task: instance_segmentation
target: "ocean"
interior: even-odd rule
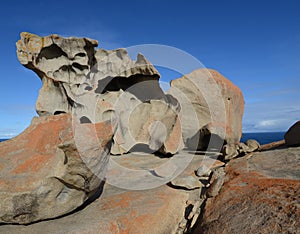
[[[243,135],[241,141],[242,142],[244,142],[248,140],[249,139],[254,139],[258,141],[261,145],[269,143],[276,141],[283,140],[285,132],[262,132],[260,133],[243,133]],[[9,139],[0,139],[0,143],[1,142]]]
[[[249,139],[254,139],[260,143],[261,145],[266,144],[277,141],[283,140],[285,132],[261,132],[259,133],[243,133],[243,135],[241,141],[242,142],[244,142],[248,140]]]

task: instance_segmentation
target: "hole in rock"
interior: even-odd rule
[[[88,70],[90,68],[86,65],[82,65],[78,63],[72,63],[72,65],[73,67],[78,69],[82,71],[84,70]]]
[[[80,119],[80,123],[83,124],[88,123],[92,123],[90,119],[88,117],[84,116],[83,115]]]
[[[144,153],[148,154],[152,154],[155,152],[152,149],[151,150],[147,144],[145,144],[139,143],[141,144],[137,144],[132,147],[129,151],[129,152]]]
[[[53,44],[47,47],[44,47],[41,51],[37,59],[37,62],[39,62],[39,60],[43,58],[48,59],[54,59],[59,57],[62,56],[68,57],[68,55],[57,45],[55,44]]]
[[[55,110],[54,115],[65,114],[67,112],[63,111],[56,111]]]
[[[123,90],[128,92],[134,95],[139,99],[143,101],[154,99],[159,99],[164,98],[164,94],[159,85],[158,80],[158,76],[154,75],[152,76],[134,75],[127,78],[125,77],[107,77],[98,81],[98,85],[95,93],[103,94],[103,93],[107,92]]]
[[[199,151],[197,150],[211,151],[216,152],[220,152],[223,145],[226,144],[226,141],[216,134],[208,132],[201,132],[201,130],[200,130],[192,137],[188,139],[187,140],[187,145],[190,150]]]
[[[87,55],[84,53],[78,53],[74,56],[77,57],[75,56],[81,57],[85,57]]]

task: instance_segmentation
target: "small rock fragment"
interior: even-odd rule
[[[217,196],[224,183],[225,179],[225,173],[224,168],[219,168],[215,170],[214,169],[211,180],[211,184],[208,189],[206,193],[207,197],[212,197]]]
[[[238,147],[236,144],[232,143],[233,144],[228,144],[223,146],[223,150],[224,158],[225,160],[229,160],[234,158],[238,156],[239,154],[238,149],[237,151]]]
[[[200,205],[200,201],[197,201],[193,206],[192,210],[188,216],[188,220],[192,219],[197,212],[199,212]]]
[[[253,152],[259,149],[260,148],[260,144],[255,140],[254,139],[250,139],[246,141],[246,145],[248,146],[250,152]]]
[[[186,189],[191,190],[200,188],[204,186],[199,180],[192,176],[187,176],[189,177],[178,177],[175,179],[171,181],[171,184],[176,187],[180,187]]]
[[[210,186],[207,191],[207,197],[215,197],[219,192],[222,187],[224,182],[224,178],[222,177],[218,177]]]
[[[196,171],[197,172],[195,172],[198,177],[207,177],[211,174],[211,170],[207,167],[205,165],[201,165]]]

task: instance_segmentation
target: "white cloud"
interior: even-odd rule
[[[277,120],[262,120],[264,121],[260,121],[256,126],[257,127],[263,127],[267,128],[265,127],[269,128],[272,127],[276,127],[276,125],[277,125],[279,121]]]
[[[0,129],[0,139],[4,139],[11,138],[17,135],[18,133],[19,132],[15,129]]]
[[[265,132],[282,131],[286,131],[293,124],[300,119],[300,106],[296,99],[293,101],[286,102],[284,101],[262,102],[258,103],[246,103],[245,108],[245,112],[243,122],[243,132]]]

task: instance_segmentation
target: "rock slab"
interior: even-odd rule
[[[188,196],[185,192],[173,189],[165,185],[155,189],[138,191],[129,191],[120,189],[106,184],[100,198],[90,204],[80,211],[59,219],[40,222],[26,226],[18,225],[8,225],[0,226],[0,233],[4,232],[8,234],[17,233],[31,234],[32,233],[56,233],[61,234],[68,233],[79,234],[83,233],[88,234],[100,233],[105,234],[113,234],[117,233],[124,234],[128,233],[133,234],[138,234],[143,233],[147,234],[156,233],[175,233],[181,220],[184,216],[185,209]]]
[[[198,226],[194,233],[296,233],[300,233],[300,157],[300,148],[289,148],[277,150],[253,153],[252,157],[246,157],[235,159],[229,162],[226,168],[226,174],[225,182],[218,196],[207,200],[202,221]]]

